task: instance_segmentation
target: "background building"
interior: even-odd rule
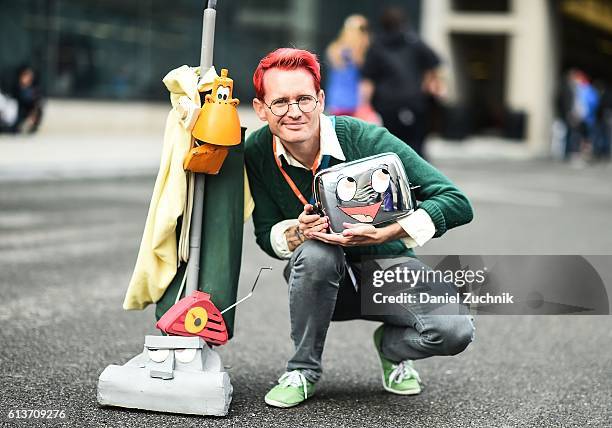
[[[17,1],[0,0],[0,79],[5,83],[13,77],[14,70],[22,63],[31,63],[39,70],[48,96],[55,97],[102,99],[166,99],[167,93],[160,80],[168,71],[183,64],[198,65],[201,39],[202,11],[207,2],[202,0],[139,0],[135,1],[109,0],[24,0]],[[375,19],[386,4],[403,4],[418,23],[420,4],[419,0],[397,1],[340,0],[332,2],[320,0],[218,0],[214,62],[219,67],[226,67],[237,82],[236,96],[249,98],[253,96],[251,77],[259,59],[267,52],[279,46],[295,46],[323,52],[326,46],[336,35],[346,16],[357,11]]]
[[[612,3],[605,0],[377,0],[219,0],[215,60],[216,67],[227,67],[236,82],[236,95],[245,101],[254,96],[251,81],[252,72],[263,54],[279,46],[304,47],[321,53],[336,35],[346,16],[359,12],[370,19],[375,31],[379,14],[386,5],[399,4],[407,8],[412,24],[444,59],[444,74],[449,87],[448,99],[442,107],[438,125],[444,139],[459,139],[472,135],[496,136],[525,142],[533,153],[547,152],[561,74],[572,66],[580,68],[606,86],[612,75]],[[168,71],[183,64],[197,65],[199,59],[203,0],[140,0],[136,1],[108,0],[22,0],[18,1],[0,0],[0,89],[9,88],[18,65],[29,63],[37,69],[46,95],[52,99],[111,100],[164,100],[168,97],[161,80]]]
[[[447,124],[457,134],[491,133],[528,141],[530,149],[536,153],[546,152],[550,144],[550,134],[561,77],[566,70],[574,67],[582,69],[594,80],[608,85],[612,76],[612,3],[604,0],[430,0],[423,2],[422,35],[446,60],[446,78],[449,85],[449,101],[454,108],[450,110]]]

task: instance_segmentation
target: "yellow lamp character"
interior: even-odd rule
[[[220,77],[215,78],[211,94],[206,95],[204,104],[192,131],[192,136],[203,144],[193,146],[184,161],[184,168],[191,171],[212,174],[218,173],[227,155],[228,146],[238,145],[241,141],[241,130],[239,116],[236,108],[239,103],[238,99],[232,98],[233,86],[233,80],[229,78],[227,69],[222,69]]]

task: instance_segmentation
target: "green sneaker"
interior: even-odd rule
[[[292,407],[297,405],[309,398],[315,393],[315,384],[307,380],[303,374],[298,370],[284,373],[279,379],[278,384],[267,393],[265,397],[265,402],[269,405],[284,408]]]
[[[374,333],[374,343],[380,359],[382,368],[382,380],[384,389],[392,393],[402,395],[413,395],[421,393],[420,377],[418,373],[414,368],[411,360],[406,360],[396,364],[384,357],[381,351],[381,346],[383,330],[382,324]]]

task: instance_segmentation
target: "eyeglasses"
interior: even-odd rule
[[[290,105],[296,104],[300,110],[304,113],[309,113],[315,110],[318,104],[318,100],[314,96],[308,95],[302,95],[294,102],[289,102],[285,99],[279,99],[275,100],[269,105],[263,102],[270,110],[274,115],[281,117],[288,113]]]

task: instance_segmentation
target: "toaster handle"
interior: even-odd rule
[[[325,214],[323,210],[322,205],[320,202],[315,202],[317,203],[313,204],[313,209],[312,213],[314,214],[318,214],[320,216],[324,216]]]

